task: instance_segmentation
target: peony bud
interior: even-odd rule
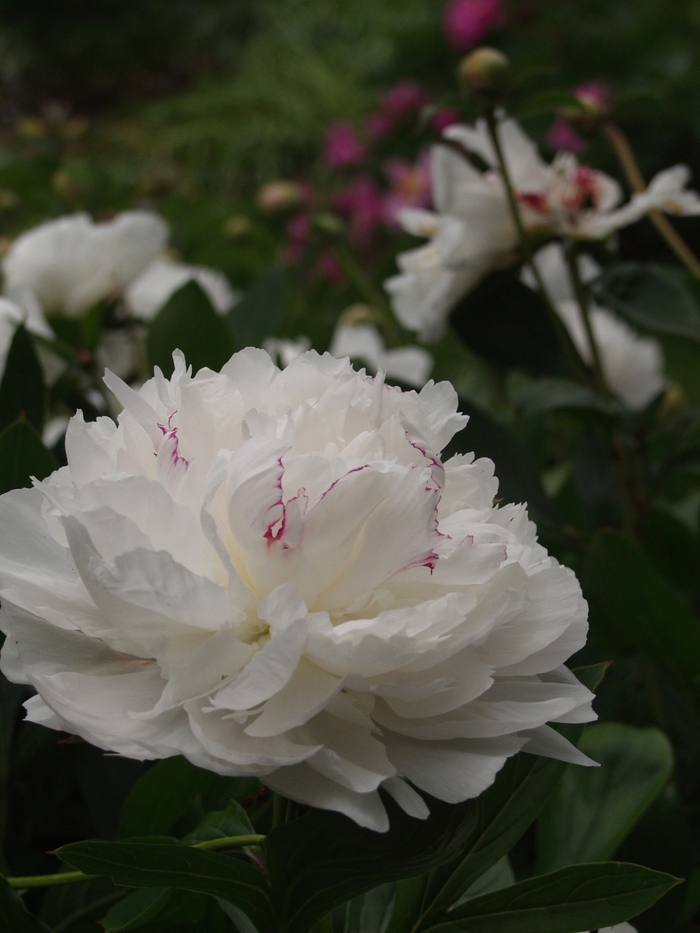
[[[460,63],[458,71],[460,78],[468,90],[475,95],[493,103],[504,98],[510,86],[512,77],[512,69],[509,59],[500,50],[490,47],[481,47],[464,57]]]

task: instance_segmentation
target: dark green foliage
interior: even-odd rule
[[[53,454],[44,447],[39,436],[31,425],[23,418],[6,428],[0,435],[0,494],[12,489],[31,486],[31,478],[43,479],[56,469],[58,464]]]
[[[174,293],[150,325],[147,338],[147,352],[149,364],[152,369],[158,365],[166,377],[171,377],[174,367],[172,355],[177,348],[184,353],[187,364],[192,366],[193,373],[205,367],[218,371],[228,361],[235,348],[233,340],[224,320],[216,313],[209,299],[199,284],[192,279]]]

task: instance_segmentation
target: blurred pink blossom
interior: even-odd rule
[[[408,80],[400,82],[391,88],[382,96],[379,109],[368,116],[366,125],[369,132],[375,136],[384,136],[392,132],[400,121],[407,116],[418,113],[430,100],[429,94],[415,82]]]
[[[460,122],[462,118],[460,112],[455,108],[441,108],[434,113],[431,119],[431,125],[435,132],[440,133],[449,126]]]
[[[415,163],[399,158],[388,159],[384,166],[384,170],[390,182],[390,190],[384,198],[382,211],[384,223],[391,228],[398,227],[398,213],[405,208],[428,208],[431,204],[430,158],[428,152],[423,152]]]
[[[472,47],[480,42],[488,32],[500,23],[503,13],[501,0],[451,0],[446,7],[443,20],[444,31],[449,41],[457,50],[462,51]]]
[[[366,157],[366,146],[358,137],[352,124],[344,120],[338,120],[328,128],[322,157],[323,161],[328,167],[337,168],[355,167],[361,165]]]
[[[299,213],[289,219],[285,227],[286,232],[288,237],[288,241],[284,253],[284,257],[286,261],[293,262],[300,260],[309,242],[310,237],[309,220],[308,215],[304,213]]]
[[[575,97],[585,106],[594,113],[608,113],[612,107],[611,94],[611,89],[606,83],[598,81],[590,81],[578,85],[573,92]]]
[[[383,214],[383,201],[381,193],[375,181],[368,175],[362,175],[357,178],[345,189],[337,194],[334,200],[334,209],[348,218],[350,239],[357,245],[366,244],[371,238],[376,228],[381,222]]]
[[[588,145],[587,141],[573,129],[573,128],[564,118],[557,118],[548,130],[546,138],[546,143],[552,150],[557,151],[564,150],[577,155],[584,151]]]
[[[340,286],[346,284],[347,279],[335,254],[331,249],[325,249],[319,255],[315,267],[315,271],[319,276],[328,280],[335,285]]]

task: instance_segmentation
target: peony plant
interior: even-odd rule
[[[612,90],[597,80],[544,96],[553,160],[540,155],[537,132],[503,52],[480,48],[459,65],[460,93],[401,78],[360,111],[324,125],[325,144],[307,178],[267,180],[224,221],[219,208],[204,223],[187,186],[186,211],[141,180],[131,199],[138,208],[96,223],[85,213],[48,221],[1,243],[5,294],[0,310],[0,845],[0,918],[9,930],[285,933],[666,933],[691,929],[698,910],[696,831],[700,646],[697,623],[700,293],[692,227],[700,202],[680,165],[645,182],[617,118]],[[441,10],[448,42],[461,50],[526,15],[517,5],[459,0]],[[171,224],[183,261],[166,247]]]

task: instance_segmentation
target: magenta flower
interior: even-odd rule
[[[431,206],[431,185],[429,152],[424,152],[415,163],[399,158],[388,159],[384,166],[384,170],[390,182],[390,190],[383,200],[383,221],[389,228],[399,227],[398,215],[404,208],[426,208]]]
[[[461,51],[471,48],[480,42],[488,32],[500,23],[503,13],[501,0],[451,0],[445,11],[443,21],[443,27],[448,40],[457,50]]]
[[[441,108],[434,113],[431,119],[431,125],[434,131],[439,134],[449,126],[460,122],[461,118],[460,112],[455,108]]]
[[[325,249],[319,255],[315,265],[315,271],[318,276],[326,279],[336,286],[342,286],[347,283],[347,279],[337,257],[331,249]]]
[[[357,245],[366,244],[371,238],[377,227],[381,223],[383,215],[383,201],[381,193],[375,181],[369,175],[363,175],[354,180],[347,188],[337,194],[334,200],[334,209],[348,218],[350,239]]]
[[[573,129],[569,122],[562,118],[557,118],[548,130],[546,138],[547,145],[554,151],[564,150],[577,155],[584,151],[588,145],[587,141]]]
[[[332,124],[327,131],[322,158],[325,165],[331,168],[341,168],[354,167],[363,164],[366,157],[366,146],[358,137],[352,124],[347,121],[339,120]]]
[[[390,134],[403,119],[419,112],[426,104],[430,102],[430,98],[426,91],[415,82],[408,80],[400,82],[391,88],[382,96],[379,110],[369,115],[366,124],[368,132],[373,135],[381,137]]]

